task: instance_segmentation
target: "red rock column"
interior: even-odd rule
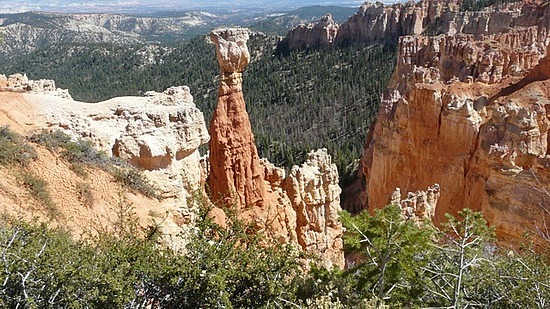
[[[211,137],[210,146],[210,162],[211,166],[209,180],[210,190],[215,201],[223,200],[238,203],[239,207],[254,206],[262,206],[266,190],[264,182],[263,170],[260,165],[259,157],[255,146],[254,139],[242,92],[242,70],[249,64],[250,56],[246,43],[249,37],[249,30],[244,28],[230,28],[211,31],[210,37],[216,48],[216,52],[221,71],[218,98],[218,104],[210,124],[209,132]]]

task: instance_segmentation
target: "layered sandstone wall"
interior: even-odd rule
[[[455,81],[470,82],[481,82],[492,84],[500,82],[508,76],[521,76],[534,67],[545,52],[550,40],[546,31],[539,32],[536,26],[528,28],[515,29],[503,34],[489,35],[484,35],[477,38],[473,35],[464,34],[431,36],[431,37],[416,35],[406,36],[399,38],[397,65],[388,87],[404,91],[412,88],[415,83],[430,83]]]
[[[434,183],[440,184],[440,196],[435,216],[436,223],[442,222],[446,212],[454,214],[465,207],[483,211],[490,224],[496,227],[499,238],[505,242],[519,239],[525,229],[535,231],[550,219],[548,208],[548,196],[543,191],[550,186],[549,125],[548,111],[550,107],[548,82],[550,67],[546,48],[542,46],[548,43],[547,32],[531,26],[499,35],[476,36],[468,35],[426,37],[420,36],[407,36],[400,39],[398,63],[388,90],[384,91],[376,124],[365,147],[362,163],[366,193],[365,208],[374,209],[388,204],[394,188],[398,187],[406,191],[418,191]]]
[[[488,7],[480,11],[460,11],[460,0],[447,1],[439,0],[424,0],[416,2],[399,3],[387,6],[380,2],[373,3],[368,1],[361,6],[356,14],[340,25],[331,25],[334,45],[361,43],[382,43],[386,42],[395,43],[401,35],[432,35],[441,34],[445,35],[470,34],[476,37],[506,32],[513,28],[537,27],[540,33],[546,31],[550,23],[548,19],[550,8],[538,5],[536,1],[523,1]],[[291,30],[281,44],[293,49],[300,49],[326,46],[327,41],[325,39],[327,31],[318,31],[327,23],[323,20],[317,25],[300,26]]]

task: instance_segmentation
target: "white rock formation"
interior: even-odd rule
[[[399,205],[401,208],[403,217],[408,220],[413,220],[415,223],[420,224],[426,220],[431,221],[434,216],[438,200],[440,196],[440,188],[439,184],[435,184],[429,187],[426,191],[408,192],[405,198],[401,198],[401,191],[399,187],[395,189],[390,198],[390,204],[395,205]]]
[[[296,231],[299,245],[307,252],[317,254],[322,257],[323,263],[329,267],[336,266],[342,268],[344,263],[342,234],[343,230],[338,213],[341,209],[340,202],[341,189],[339,185],[338,171],[326,149],[322,149],[309,153],[302,167],[294,166],[284,181],[283,187],[291,202],[293,208],[296,212]]]
[[[205,125],[203,113],[196,108],[188,87],[172,87],[162,93],[148,92],[146,97],[121,97],[98,103],[85,103],[61,99],[49,96],[27,94],[25,98],[45,121],[37,126],[51,130],[61,130],[75,138],[84,138],[91,141],[98,149],[110,154],[127,160],[134,165],[145,170],[146,175],[161,189],[162,203],[170,209],[177,209],[180,215],[178,220],[167,220],[163,222],[162,231],[174,248],[180,248],[184,241],[179,235],[186,235],[186,230],[193,227],[186,223],[192,223],[194,219],[194,211],[191,205],[187,205],[187,199],[196,190],[200,188],[202,179],[199,146],[208,142],[209,136]]]
[[[27,76],[23,74],[14,74],[7,77],[4,75],[0,75],[0,91],[24,92],[38,94],[43,94],[60,97],[66,99],[73,100],[67,89],[56,88],[55,81],[43,79],[39,80],[29,80]]]

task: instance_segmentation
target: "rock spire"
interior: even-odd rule
[[[215,200],[224,199],[228,202],[236,203],[241,207],[255,205],[260,207],[263,203],[266,189],[264,182],[263,169],[260,165],[258,153],[254,143],[254,139],[242,92],[242,71],[249,63],[250,55],[246,44],[250,33],[248,29],[242,28],[226,28],[212,31],[210,37],[216,48],[216,53],[220,68],[220,82],[218,96],[218,104],[211,121],[209,131],[211,136],[210,149],[210,161],[211,165],[209,182],[212,195]]]

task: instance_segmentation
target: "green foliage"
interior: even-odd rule
[[[2,248],[1,253],[3,261],[0,277],[3,284],[0,288],[0,303],[6,307],[45,308],[137,308],[142,302],[147,300],[147,284],[152,280],[161,280],[157,264],[163,272],[173,255],[168,252],[162,254],[152,242],[135,238],[129,235],[125,238],[115,238],[109,235],[104,235],[93,244],[88,245],[75,242],[68,233],[62,230],[50,230],[45,225],[35,226],[17,222],[8,222],[4,221],[0,230]]]
[[[480,270],[480,272],[485,273],[485,280],[479,283],[478,302],[486,305],[486,307],[499,308],[547,308],[550,304],[550,284],[548,280],[550,277],[550,248],[542,248],[535,249],[529,238],[527,238],[527,243],[519,250],[512,250],[501,252],[492,259],[489,267]]]
[[[46,206],[48,215],[52,218],[58,215],[58,211],[57,207],[51,197],[49,189],[47,183],[43,179],[31,172],[23,169],[19,175],[19,178],[23,184],[29,191],[32,197],[43,205]]]
[[[127,187],[136,191],[148,197],[155,198],[159,198],[158,194],[158,190],[146,177],[142,172],[131,166],[122,167],[114,168],[111,172],[115,179],[117,181],[121,183]]]
[[[385,88],[393,71],[394,59],[394,50],[387,46],[367,46],[354,45],[320,50],[310,50],[277,55],[264,50],[265,55],[254,59],[245,73],[243,90],[248,107],[258,151],[276,165],[289,167],[302,164],[308,151],[322,147],[327,148],[338,168],[342,187],[346,185],[354,175],[353,162],[361,156],[368,129],[375,118],[379,102],[379,95]],[[249,44],[251,51],[260,51],[265,42],[263,37],[253,37]]]
[[[502,294],[504,294],[505,301],[501,301],[502,306],[521,308],[537,308],[541,309],[550,307],[550,265],[548,264],[550,256],[546,255],[541,255],[535,251],[522,254],[514,258],[514,256],[508,256],[503,265],[499,268],[500,272],[500,277],[505,282],[500,282]]]
[[[208,208],[202,208],[197,223],[197,232],[192,235],[187,246],[186,263],[188,271],[184,275],[183,280],[177,287],[181,293],[177,293],[181,298],[181,302],[192,308],[263,308],[281,306],[295,298],[292,286],[292,278],[299,274],[298,267],[298,254],[291,246],[283,245],[264,239],[261,234],[252,232],[252,227],[230,214],[229,227],[223,228],[213,223],[208,215]]]
[[[450,306],[454,308],[461,308],[469,306],[477,306],[481,305],[478,300],[477,287],[478,283],[484,280],[487,273],[481,270],[488,266],[492,257],[492,250],[491,243],[494,239],[494,230],[489,227],[481,212],[474,212],[469,209],[464,209],[459,212],[460,220],[451,215],[447,214],[447,222],[443,223],[439,236],[441,240],[440,244],[435,245],[436,249],[430,252],[428,265],[423,268],[430,279],[426,286],[430,293],[427,301],[434,306]]]
[[[38,176],[25,168],[30,161],[37,158],[36,152],[26,141],[22,136],[10,130],[6,125],[0,128],[0,164],[6,166],[14,166],[18,168],[17,176],[22,185],[28,189],[31,196],[37,201],[46,207],[48,215],[53,218],[58,214],[57,208],[52,199],[46,182]]]
[[[366,212],[353,217],[344,212],[341,217],[347,231],[344,236],[348,265],[346,271],[313,268],[304,278],[299,278],[297,294],[300,301],[313,307],[378,308],[389,305],[393,308],[405,307],[456,308],[476,307],[487,308],[546,308],[550,300],[548,279],[550,268],[548,263],[550,255],[529,249],[504,254],[493,246],[494,232],[487,224],[481,213],[466,209],[459,212],[459,218],[447,215],[448,220],[438,232],[429,223],[419,226],[403,219],[399,206],[388,206],[371,216]]]
[[[343,212],[341,218],[347,232],[344,239],[345,246],[347,253],[358,253],[364,261],[350,268],[348,272],[353,278],[358,290],[364,297],[369,298],[375,297],[381,300],[389,299],[406,303],[408,299],[417,297],[422,291],[422,278],[419,270],[426,264],[425,252],[428,247],[433,230],[429,224],[418,228],[412,220],[405,220],[401,213],[401,208],[397,205],[391,205],[379,210],[375,210],[375,215],[371,216],[367,211],[353,217],[348,212]]]
[[[36,158],[36,153],[34,149],[26,143],[23,137],[12,131],[6,126],[2,126],[0,129],[0,165],[11,165],[15,164],[26,165],[31,160]]]
[[[143,173],[134,167],[119,159],[108,156],[107,154],[94,148],[91,142],[80,139],[76,141],[72,141],[68,135],[60,131],[48,132],[43,131],[32,136],[31,140],[46,147],[51,151],[55,153],[59,153],[61,157],[73,164],[73,169],[78,175],[85,176],[88,174],[82,165],[94,166],[102,169],[110,173],[116,180],[127,187],[148,197],[158,198],[157,189],[153,184],[151,184]]]
[[[156,308],[265,308],[280,307],[293,300],[292,277],[298,274],[298,254],[288,247],[264,242],[259,235],[247,233],[248,226],[232,216],[230,225],[223,229],[212,222],[202,201],[196,200],[201,210],[196,231],[191,237],[183,254],[158,246],[156,233],[148,233],[148,237],[141,238],[132,205],[121,197],[116,225],[115,233],[104,233],[84,243],[74,241],[68,233],[62,230],[27,224],[11,219],[5,219],[0,222],[0,276],[0,306],[12,308],[133,308],[151,307]]]

